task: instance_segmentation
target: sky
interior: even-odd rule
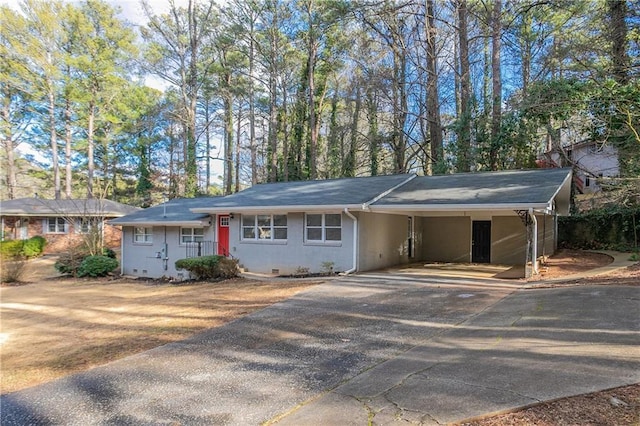
[[[110,5],[119,7],[121,11],[120,17],[125,19],[130,22],[139,25],[144,24],[146,20],[140,4],[140,0],[104,0]],[[169,9],[169,0],[147,0],[155,13],[160,14],[167,12]],[[19,9],[20,0],[0,0],[0,4],[9,6],[16,9]],[[178,6],[186,6],[189,0],[174,0],[174,3]],[[75,3],[79,3],[79,0],[61,0],[64,2]]]

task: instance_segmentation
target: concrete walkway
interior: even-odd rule
[[[0,398],[1,424],[138,425],[180,424],[189,425],[254,425],[274,423],[289,425],[339,424],[343,425],[392,424],[443,424],[550,399],[640,382],[640,287],[594,286],[522,291],[519,283],[498,280],[394,275],[388,272],[345,277],[316,286],[294,297],[219,328],[94,369]]]

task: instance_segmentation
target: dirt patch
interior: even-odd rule
[[[199,331],[218,326],[284,299],[320,282],[287,280],[265,282],[241,279],[213,283],[199,282],[176,285],[165,283],[107,279],[102,280],[53,278],[22,286],[0,288],[1,305],[0,346],[2,352],[1,393],[7,393],[45,382],[164,344],[186,338]]]
[[[613,262],[613,258],[605,254],[583,251],[567,249],[561,249],[555,254],[547,259],[541,266],[539,276],[535,277],[535,281],[559,278],[565,276],[570,275],[605,266]]]
[[[634,384],[605,391],[556,400],[539,404],[529,408],[512,413],[505,414],[470,422],[460,424],[466,426],[503,426],[526,425],[548,426],[565,425],[604,425],[635,426],[640,424],[640,384]]]

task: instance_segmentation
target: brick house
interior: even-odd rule
[[[37,235],[43,236],[48,242],[44,253],[59,253],[82,244],[97,226],[100,231],[97,235],[102,238],[105,246],[112,248],[120,248],[121,230],[117,227],[107,224],[107,220],[116,218],[136,212],[139,208],[108,200],[92,199],[68,199],[52,200],[37,198],[22,198],[12,200],[0,201],[0,236],[2,240],[11,239],[27,239]]]

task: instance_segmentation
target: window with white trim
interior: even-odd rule
[[[242,215],[242,240],[286,240],[288,231],[287,224],[287,215]]]
[[[96,229],[101,230],[101,224],[98,218],[81,218],[76,221],[75,228],[76,233],[86,234],[90,232],[97,225]]]
[[[180,235],[180,243],[198,242],[204,240],[204,228],[181,228]]]
[[[153,242],[153,227],[134,227],[134,238],[133,242],[137,244],[149,244]]]
[[[56,233],[61,234],[67,232],[66,220],[61,217],[51,217],[46,219],[46,229],[45,229],[47,233]]]
[[[305,235],[306,241],[313,242],[341,242],[341,214],[305,214]]]

